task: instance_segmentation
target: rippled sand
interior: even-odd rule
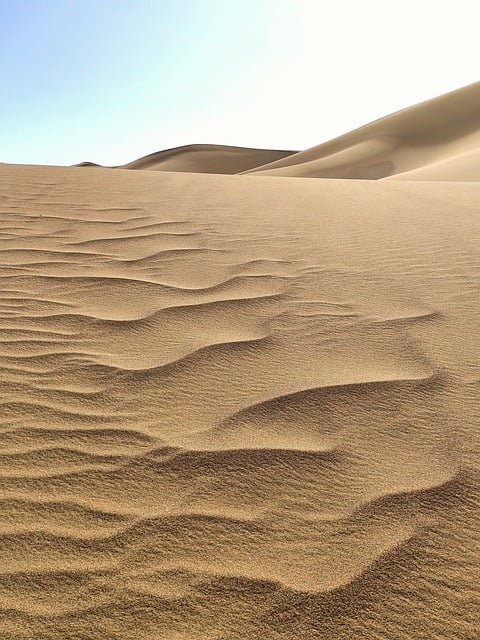
[[[0,637],[8,639],[289,640],[318,639],[475,639],[480,625],[479,503],[480,271],[480,183],[328,180],[163,173],[120,170],[1,165],[0,170],[0,367],[1,389],[0,472]]]

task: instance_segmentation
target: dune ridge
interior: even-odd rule
[[[374,180],[387,179],[430,181],[479,181],[480,174],[480,82],[478,82],[387,116],[324,143],[302,151],[283,151],[216,145],[193,144],[153,153],[115,168],[223,174],[250,173],[272,176]],[[101,166],[91,162],[83,162],[76,166],[93,167]]]
[[[155,152],[125,164],[112,167],[124,169],[208,173],[235,174],[284,158],[296,152],[288,151],[239,147],[228,145],[198,144],[191,144]],[[82,162],[75,166],[90,167],[98,167],[101,165],[91,162]]]
[[[468,86],[392,114],[330,141],[249,171],[265,175],[277,176],[358,179],[380,179],[390,177],[411,180],[478,181],[480,177],[478,157],[480,142],[480,82]]]

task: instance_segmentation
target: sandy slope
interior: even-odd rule
[[[323,144],[251,170],[262,175],[362,179],[376,179],[392,176],[402,177],[405,172],[409,172],[405,179],[432,180],[480,180],[480,86],[479,82],[393,114]]]
[[[2,165],[0,169],[0,244],[1,508],[0,637],[10,639],[248,640],[360,639],[473,639],[479,627],[480,438],[479,433],[480,338],[479,309],[480,184],[464,183],[283,179]]]
[[[436,180],[441,181],[480,181],[480,148],[475,148],[470,150],[456,153],[421,167],[400,173],[384,178],[386,180],[413,180],[432,181]]]
[[[240,173],[288,177],[312,177],[354,179],[391,179],[429,181],[480,181],[480,82],[393,114],[325,143],[300,152],[257,149],[217,145],[187,145],[154,153],[117,168],[156,170],[182,172],[231,174]],[[99,167],[95,163],[85,162],[78,166]]]
[[[115,168],[136,169],[181,172],[234,174],[287,157],[296,152],[264,149],[256,149],[223,145],[201,144],[193,144],[156,152]],[[99,167],[95,163],[84,162],[77,166],[88,166]]]

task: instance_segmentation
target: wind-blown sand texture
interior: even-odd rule
[[[323,180],[122,170],[0,165],[0,374],[1,378],[0,483],[0,637],[10,640],[78,639],[85,640],[324,640],[475,640],[480,626],[480,464],[479,183],[438,180]]]

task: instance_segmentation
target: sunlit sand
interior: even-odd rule
[[[480,275],[480,83],[398,113],[307,151],[272,151],[199,144],[150,155],[123,168],[0,165],[0,370],[1,382],[0,637],[8,639],[249,640],[474,639],[479,628],[480,357],[479,290]]]

